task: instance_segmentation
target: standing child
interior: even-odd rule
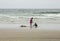
[[[33,18],[34,17],[30,18],[30,28],[32,28]]]

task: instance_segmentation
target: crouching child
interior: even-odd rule
[[[37,23],[36,23],[33,25],[36,29],[38,27]]]

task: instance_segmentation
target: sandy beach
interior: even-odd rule
[[[0,24],[0,41],[60,41],[60,27],[59,29],[60,25],[60,24],[39,24],[41,25],[37,28],[34,28],[34,26],[31,30],[29,27],[25,27],[21,28],[20,25],[21,24]],[[44,25],[44,26],[43,27],[43,25]],[[46,30],[46,28],[47,28],[47,29]]]

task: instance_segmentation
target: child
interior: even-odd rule
[[[38,26],[37,23],[34,24],[35,28],[39,27]]]
[[[34,17],[30,18],[30,28],[32,28],[33,18]]]

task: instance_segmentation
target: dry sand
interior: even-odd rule
[[[23,29],[23,28],[20,30],[12,30],[14,29],[10,30],[12,29],[6,30],[8,29],[3,30],[0,30],[0,41],[60,41],[60,31],[56,31],[52,30],[54,31],[44,30],[31,29]],[[21,32],[21,30],[22,30],[22,31]]]

